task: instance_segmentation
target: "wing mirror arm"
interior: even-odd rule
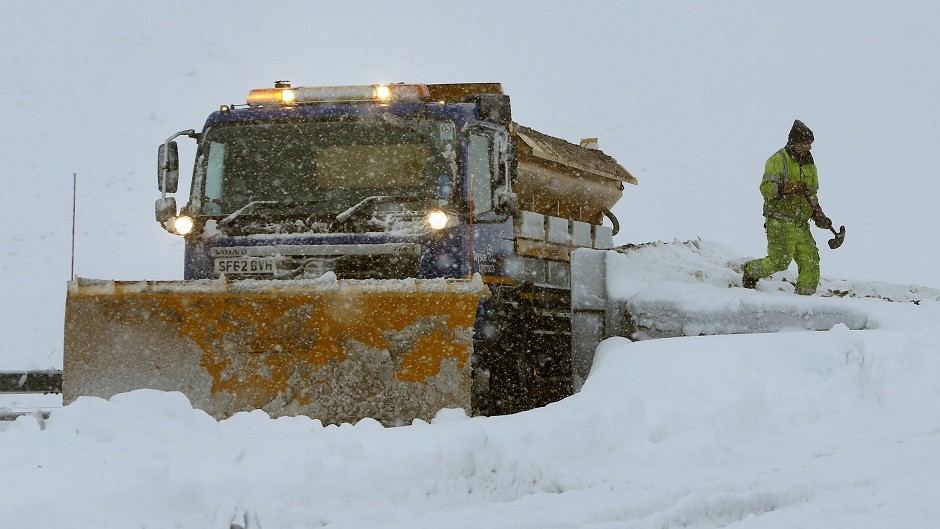
[[[179,176],[179,164],[178,147],[174,139],[180,136],[187,136],[194,139],[198,137],[194,129],[188,129],[176,133],[172,135],[162,144],[158,147],[158,188],[162,193],[161,198],[165,199],[167,193],[174,193],[177,191]]]

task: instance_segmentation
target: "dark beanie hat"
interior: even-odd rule
[[[793,144],[809,140],[810,141],[814,140],[813,132],[800,120],[795,120],[788,136],[788,143]]]

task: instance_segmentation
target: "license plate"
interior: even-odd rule
[[[232,258],[217,258],[214,262],[214,270],[216,274],[274,274],[276,270],[273,259],[261,258],[230,257]]]

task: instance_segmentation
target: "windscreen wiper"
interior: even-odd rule
[[[218,226],[224,226],[230,223],[243,214],[253,210],[260,205],[279,205],[280,201],[260,200],[257,200],[249,202],[220,221],[218,222]]]
[[[224,226],[232,222],[241,215],[252,211],[258,207],[263,205],[268,206],[273,205],[277,205],[290,208],[320,203],[325,201],[325,199],[306,200],[300,201],[289,198],[282,200],[257,200],[249,202],[223,219],[217,225]]]
[[[385,203],[397,200],[405,199],[408,197],[399,197],[383,195],[377,196],[369,196],[359,202],[336,216],[336,222],[343,223],[356,214],[367,208],[380,203]]]

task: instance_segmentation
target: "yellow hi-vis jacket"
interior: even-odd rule
[[[785,148],[778,151],[767,160],[760,190],[764,198],[763,213],[765,217],[774,218],[787,222],[798,223],[805,223],[812,217],[814,209],[818,208],[818,200],[816,195],[818,188],[818,176],[815,164],[800,165],[787,152]],[[808,197],[800,194],[783,194],[783,183],[801,181],[805,184]]]

